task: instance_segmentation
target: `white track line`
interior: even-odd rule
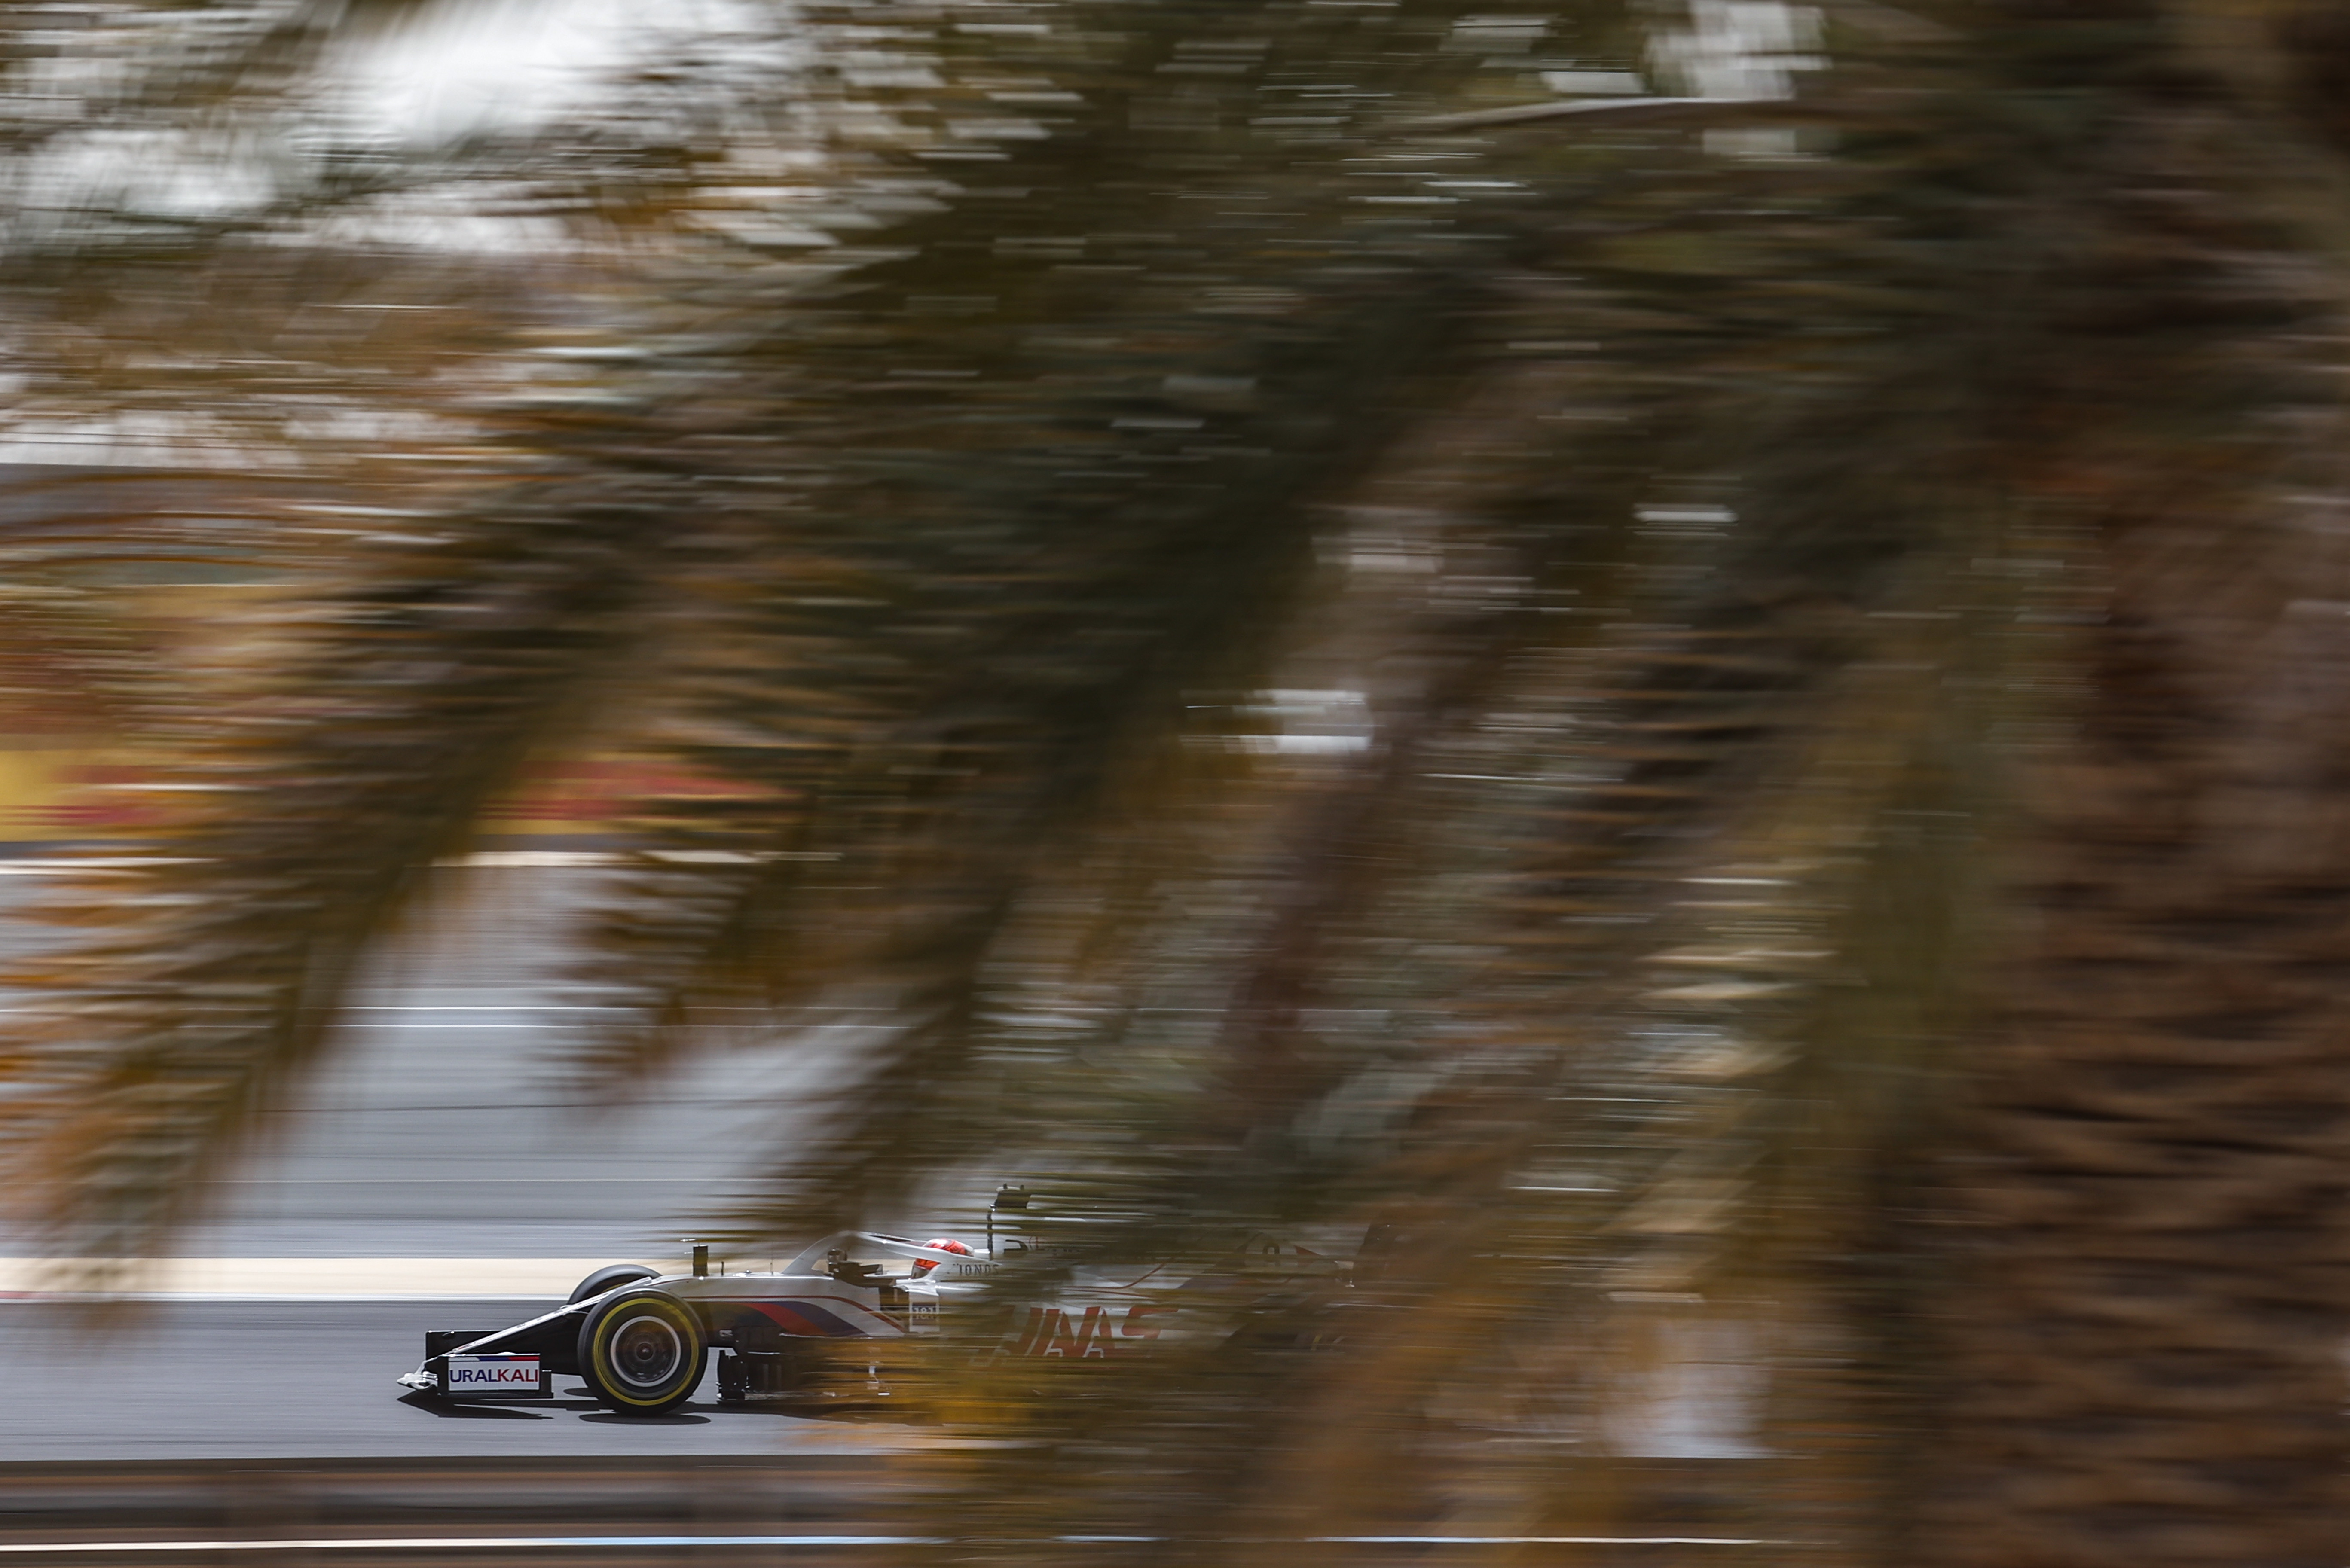
[[[75,1300],[86,1293],[159,1299],[234,1300],[565,1299],[582,1277],[613,1261],[610,1257],[556,1259],[255,1257],[83,1260],[0,1257],[0,1296]],[[637,1260],[671,1272],[686,1272],[684,1262],[650,1257]],[[93,1293],[74,1288],[76,1281],[102,1282],[110,1288]]]
[[[1310,1543],[1512,1545],[1522,1544],[1667,1545],[1704,1546],[1753,1546],[1794,1544],[1790,1541],[1751,1538],[1648,1537],[1529,1537],[1377,1535],[1307,1538]]]
[[[0,1553],[271,1552],[370,1551],[439,1551],[725,1546],[817,1547],[868,1546],[944,1543],[936,1538],[901,1536],[641,1536],[387,1538],[367,1539],[264,1539],[0,1544]]]
[[[952,1538],[893,1535],[583,1535],[558,1537],[334,1538],[210,1540],[0,1544],[0,1554],[130,1552],[407,1551],[691,1548],[727,1546],[787,1548],[953,1544]],[[1791,1544],[1783,1541],[1741,1538],[1661,1537],[1388,1536],[1307,1537],[1309,1543],[1492,1545],[1557,1544],[1691,1546],[1754,1546]],[[1066,1536],[1054,1539],[1066,1543],[1118,1542],[1159,1543],[1168,1538],[1139,1536]]]

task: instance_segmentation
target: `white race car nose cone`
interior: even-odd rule
[[[685,1348],[676,1328],[662,1317],[649,1314],[635,1317],[623,1324],[608,1341],[611,1369],[624,1381],[643,1388],[656,1388],[671,1376],[685,1355]]]

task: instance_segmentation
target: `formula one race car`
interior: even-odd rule
[[[993,1260],[955,1244],[933,1246],[889,1236],[851,1231],[816,1243],[775,1272],[710,1274],[706,1248],[697,1248],[693,1272],[670,1276],[640,1264],[613,1264],[582,1280],[564,1307],[501,1331],[430,1331],[423,1365],[398,1381],[411,1390],[460,1400],[551,1399],[553,1376],[578,1376],[597,1399],[621,1414],[657,1415],[684,1403],[702,1383],[710,1352],[718,1353],[721,1399],[786,1391],[804,1375],[810,1343],[836,1339],[881,1340],[935,1334],[941,1291],[971,1287],[996,1270]],[[909,1259],[914,1267],[897,1272],[889,1264]]]
[[[938,1334],[941,1306],[985,1287],[1003,1265],[992,1251],[867,1232],[845,1232],[816,1242],[775,1272],[709,1273],[705,1248],[697,1248],[692,1273],[666,1275],[639,1264],[614,1264],[588,1276],[562,1308],[501,1331],[429,1331],[423,1365],[397,1380],[414,1393],[461,1401],[552,1399],[555,1375],[577,1376],[597,1399],[619,1413],[654,1416],[681,1406],[697,1390],[714,1351],[721,1401],[798,1392],[826,1342],[903,1340]],[[1236,1265],[1171,1280],[1157,1267],[1076,1267],[1065,1275],[1057,1304],[1031,1304],[1001,1349],[1003,1354],[1077,1361],[1133,1354],[1178,1327],[1182,1303],[1237,1286],[1257,1293],[1273,1284],[1336,1278],[1340,1265],[1305,1249],[1257,1241],[1235,1251]],[[1011,1241],[1006,1253],[1044,1259],[1061,1250]]]

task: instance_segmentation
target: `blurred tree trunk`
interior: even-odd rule
[[[2044,26],[2102,27],[2125,47],[2074,54],[2075,78],[2116,81],[2066,271],[2054,298],[2061,344],[2018,416],[2044,567],[2062,559],[2080,587],[2079,628],[2022,783],[2029,826],[2017,849],[2017,956],[2000,977],[1976,1104],[1950,1177],[1958,1235],[1955,1290],[1936,1307],[1950,1345],[1948,1423],[1923,1458],[1929,1501],[1888,1560],[1999,1568],[2331,1564],[2350,1535],[2346,1501],[2345,1134],[2350,1127],[2350,1006],[2340,967],[2350,948],[2350,566],[2338,390],[2322,384],[2341,334],[2340,171],[2293,122],[2281,65],[2190,14],[2166,33],[2154,7],[2075,6]],[[2260,8],[2204,7],[2235,28]]]
[[[2111,614],[2087,639],[2091,688],[2056,763],[2042,777],[2023,888],[2038,925],[2005,996],[1972,1158],[1958,1168],[1961,1213],[1976,1226],[1961,1286],[1947,1305],[1958,1392],[1923,1558],[1955,1564],[2331,1563],[2342,1546],[2344,1255],[2345,1012],[2338,967],[2350,948],[2350,858],[2342,828],[2345,757],[2339,700],[2350,677],[2350,571],[2320,537],[2288,522],[2220,529],[2218,498],[2147,498],[2137,514],[2109,518],[2102,540],[2115,580]]]

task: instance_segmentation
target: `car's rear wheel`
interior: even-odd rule
[[[650,1290],[619,1291],[591,1312],[580,1331],[577,1358],[582,1376],[596,1397],[619,1414],[656,1416],[683,1404],[697,1389],[705,1370],[706,1350],[699,1324],[689,1306],[665,1293]]]

